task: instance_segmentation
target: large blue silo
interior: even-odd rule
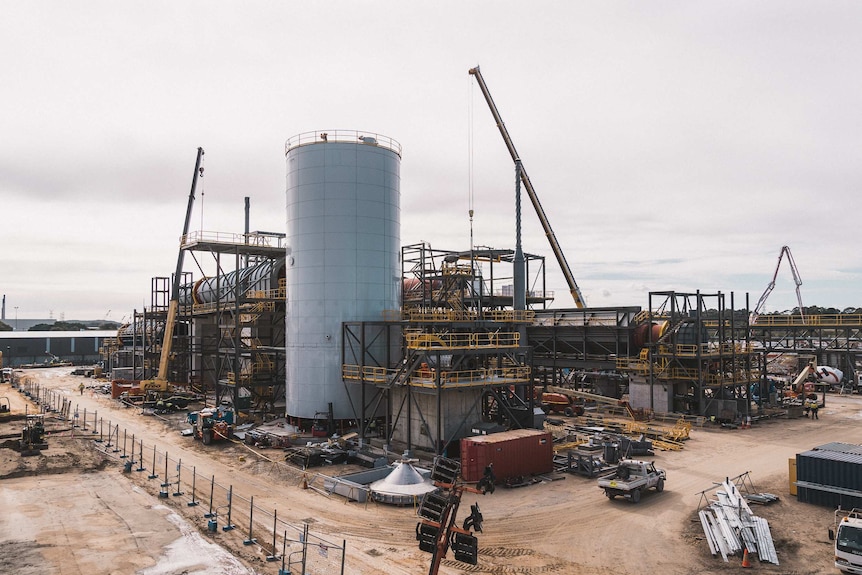
[[[332,405],[335,419],[353,419],[359,416],[360,402],[350,397],[341,376],[341,323],[347,321],[380,321],[385,310],[398,309],[400,302],[400,145],[392,139],[374,133],[329,130],[296,135],[286,142],[287,180],[287,237],[286,414],[291,417],[312,418]]]

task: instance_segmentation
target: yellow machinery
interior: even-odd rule
[[[160,353],[159,371],[156,378],[140,381],[140,388],[142,392],[153,391],[161,392],[168,391],[170,387],[167,377],[177,313],[184,252],[182,245],[189,231],[192,208],[194,202],[197,183],[203,172],[201,164],[204,153],[203,149],[199,147],[197,151],[196,163],[190,192],[176,268],[172,283],[171,297],[167,312],[163,336],[163,342]]]

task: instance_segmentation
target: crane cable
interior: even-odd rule
[[[200,220],[201,220],[199,233],[203,234],[204,226],[204,208],[205,186],[203,182],[204,169],[205,155],[202,155],[199,169],[200,201]]]
[[[474,96],[474,83],[468,75],[467,80],[469,86],[468,105],[468,203],[468,210],[470,233],[470,250],[472,255],[474,247],[473,225],[474,209],[474,173],[473,166],[474,136],[473,132],[474,126]]]

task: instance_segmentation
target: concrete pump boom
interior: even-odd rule
[[[799,312],[803,323],[805,323],[805,314],[802,301],[800,287],[801,289],[802,281],[794,260],[788,246],[782,246],[773,276],[771,281],[761,296],[754,310],[750,313],[749,324],[754,324],[761,313],[768,297],[774,289],[777,276],[782,260],[786,252],[787,257],[796,286],[796,292],[799,308]]]
[[[584,299],[543,209],[540,203],[522,161],[520,170],[521,180],[536,212],[556,258],[561,268],[577,308],[586,308]],[[478,66],[469,70],[469,74],[474,76],[490,109],[499,130],[512,158],[516,163],[521,160],[510,137],[482,76]]]

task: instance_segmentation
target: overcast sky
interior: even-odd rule
[[[150,304],[150,278],[173,273],[197,148],[205,148],[205,172],[194,209],[191,230],[243,232],[243,197],[251,197],[251,229],[286,232],[284,141],[307,131],[334,129],[373,131],[393,138],[403,145],[401,193],[402,244],[427,241],[436,249],[469,250],[471,192],[475,245],[514,248],[514,166],[468,68],[479,65],[589,306],[647,306],[649,291],[733,292],[740,309],[748,293],[752,308],[772,278],[782,245],[789,245],[800,272],[804,305],[842,308],[861,305],[859,236],[862,133],[862,3],[851,1],[464,1],[204,1],[88,2],[0,0],[0,291],[6,295],[6,318],[122,319]],[[555,307],[572,307],[566,284],[525,194],[523,249],[547,257],[548,289],[556,291]],[[795,283],[785,261],[765,310],[780,311],[796,306]]]

